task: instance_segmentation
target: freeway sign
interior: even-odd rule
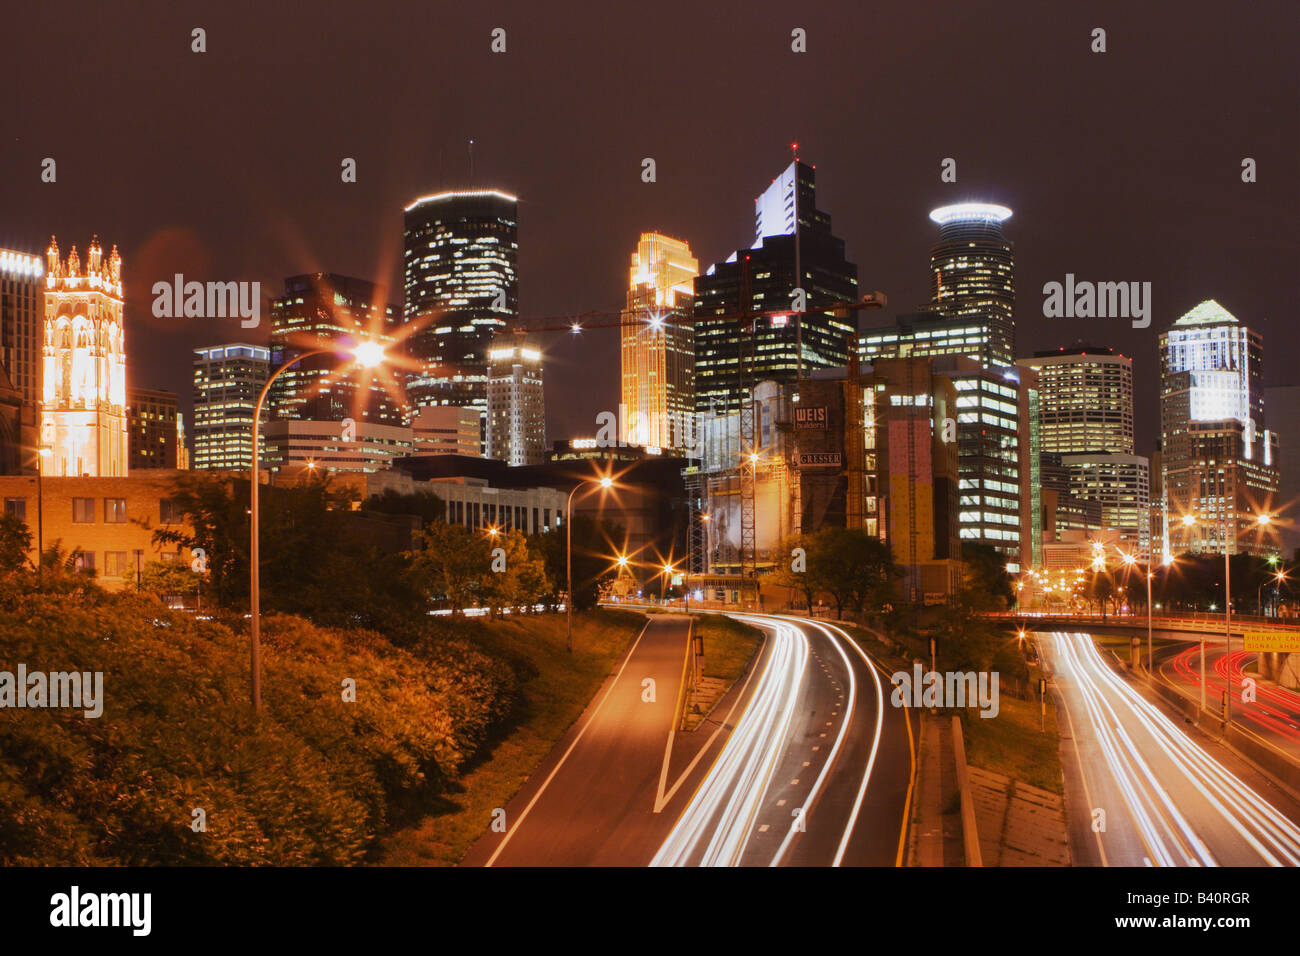
[[[1291,653],[1300,652],[1300,634],[1283,632],[1248,631],[1244,633],[1244,650],[1251,652],[1270,652]]]

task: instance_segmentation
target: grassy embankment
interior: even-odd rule
[[[578,718],[644,623],[642,615],[628,611],[601,610],[575,615],[573,655],[565,650],[565,618],[560,615],[505,619],[486,625],[476,643],[488,654],[506,659],[520,676],[519,705],[510,726],[475,760],[470,761],[451,789],[439,798],[430,814],[411,827],[389,835],[381,844],[380,863],[384,865],[454,865],[488,828],[493,810],[505,806],[567,729]]]
[[[978,709],[968,708],[963,715],[963,734],[969,763],[1056,793],[1063,792],[1055,708],[1049,695],[1046,713],[1046,730],[1040,730],[1040,706],[1036,691],[1031,700],[1017,698],[1000,690],[997,718],[981,718]],[[929,669],[928,639],[921,636],[897,638],[892,646],[881,641],[866,629],[850,624],[842,624],[886,670],[910,669],[914,659],[921,659]],[[1040,673],[1036,664],[1029,663],[1029,686],[1036,688]]]

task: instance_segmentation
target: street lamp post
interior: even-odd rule
[[[570,491],[566,504],[565,522],[566,528],[566,578],[567,582],[566,603],[566,648],[569,653],[573,651],[572,630],[573,606],[572,563],[572,504],[576,493],[585,486],[591,484],[606,490],[612,486],[613,480],[607,476],[599,479],[588,479],[581,481]]]
[[[1231,618],[1230,555],[1226,508],[1220,513],[1221,539],[1224,556],[1225,584],[1224,600],[1225,608],[1225,653],[1227,684],[1225,689],[1223,718],[1226,726],[1231,720]],[[1203,637],[1200,643],[1201,697],[1200,707],[1203,713],[1206,706],[1205,644]],[[1267,513],[1256,514],[1256,523],[1259,528],[1267,527],[1273,518]],[[1196,518],[1188,513],[1182,517],[1182,524],[1189,528],[1196,524]],[[1231,538],[1234,546],[1241,533],[1239,528]]]
[[[254,713],[260,715],[262,711],[261,686],[260,610],[260,512],[259,473],[260,417],[266,399],[273,384],[280,375],[302,360],[319,355],[334,354],[348,349],[336,347],[329,347],[309,350],[293,358],[275,371],[263,386],[256,404],[253,420],[250,477],[250,686]],[[367,367],[378,366],[384,359],[383,348],[379,343],[366,341],[350,349],[357,363]]]
[[[662,566],[663,582],[661,585],[661,603],[666,603],[666,592],[670,576],[675,570],[670,563],[666,563]]]

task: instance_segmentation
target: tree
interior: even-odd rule
[[[810,612],[818,591],[816,576],[808,572],[808,554],[812,543],[811,536],[796,535],[787,539],[781,546],[782,562],[777,570],[773,572],[770,579],[773,584],[802,593]]]
[[[148,593],[152,593],[165,601],[174,597],[188,597],[198,593],[202,575],[184,563],[152,560],[144,564],[141,575],[140,589]]]
[[[515,607],[528,610],[541,601],[551,587],[543,557],[532,550],[522,532],[516,529],[489,541],[492,550],[501,549],[506,553],[492,555],[492,571],[486,576],[483,598],[495,616],[501,609]],[[498,571],[499,562],[503,562],[503,567]]]
[[[270,486],[260,489],[261,605],[264,612],[280,611],[304,616],[321,625],[366,627],[390,633],[415,630],[423,623],[428,599],[416,593],[403,554],[410,546],[409,539],[392,542],[393,524],[351,509],[356,497],[348,491],[335,491],[327,476],[314,476],[291,486]],[[248,607],[249,549],[248,481],[207,475],[182,475],[171,494],[185,517],[184,525],[163,526],[154,531],[154,541],[202,551],[209,582],[203,591],[222,607],[238,609]]]
[[[11,513],[0,514],[0,574],[11,574],[29,565],[28,553],[32,545],[32,534],[26,524]]]
[[[842,619],[846,606],[860,613],[866,605],[881,606],[889,602],[889,582],[896,572],[890,551],[884,543],[860,529],[825,527],[810,538],[808,551],[810,582],[807,586],[828,593],[836,606],[837,616]]]
[[[163,526],[154,530],[153,541],[158,544],[173,544],[191,551],[202,550],[214,600],[224,607],[246,606],[249,575],[249,484],[247,480],[225,478],[191,473],[180,475],[172,491],[172,499],[184,516],[184,526]]]
[[[602,583],[614,576],[616,569],[613,564],[615,547],[612,542],[626,540],[622,526],[597,521],[581,514],[573,518],[571,530],[572,538],[573,607],[579,610],[590,609],[596,605]],[[562,527],[558,530],[537,536],[537,552],[543,556],[546,571],[555,588],[562,589],[566,582],[566,533]]]
[[[435,521],[445,520],[446,506],[444,501],[431,492],[421,491],[410,494],[402,494],[389,487],[380,495],[372,496],[363,503],[363,510],[380,513],[402,515],[414,515],[420,517],[422,526],[426,526]]]
[[[1014,598],[1010,575],[1006,569],[1006,558],[991,545],[974,542],[962,542],[962,555],[966,577],[963,590],[969,592],[967,599],[970,605],[978,610],[1001,610],[1013,602]]]
[[[415,549],[406,555],[410,563],[410,574],[418,590],[428,602],[450,608],[454,616],[461,613],[487,591],[491,559],[489,546],[483,533],[443,522],[433,522],[417,536]]]

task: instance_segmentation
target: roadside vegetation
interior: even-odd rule
[[[247,483],[186,475],[177,491],[188,522],[154,531],[160,545],[204,549],[207,565],[157,561],[148,566],[139,590],[108,592],[55,542],[43,554],[39,575],[29,562],[31,530],[11,516],[0,521],[0,671],[102,673],[102,715],[86,718],[82,708],[0,707],[0,865],[345,865],[388,861],[393,834],[416,832],[430,816],[447,820],[426,862],[453,862],[488,822],[478,804],[502,805],[576,717],[641,625],[641,615],[592,610],[576,613],[574,655],[564,651],[564,617],[545,612],[558,602],[555,570],[564,554],[552,536],[500,535],[510,572],[490,571],[491,551],[442,521],[438,500],[371,500],[368,512],[341,505],[325,481],[276,491],[264,499],[263,716],[255,719],[249,704],[247,598]],[[592,608],[605,566],[596,555],[610,528],[574,523],[575,606]],[[392,547],[385,515],[402,518],[403,547]],[[203,613],[172,609],[180,598],[200,595]],[[458,612],[467,596],[486,613],[469,619]],[[529,613],[501,614],[525,602]]]

